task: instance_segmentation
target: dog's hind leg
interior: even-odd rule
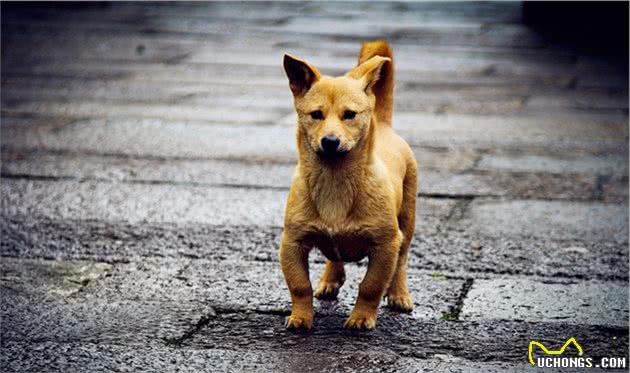
[[[397,264],[397,268],[387,293],[388,306],[393,309],[405,312],[411,312],[413,308],[413,302],[407,286],[406,277],[406,269],[409,250],[415,227],[415,216],[417,185],[417,175],[414,161],[408,168],[404,181],[403,188],[403,199],[401,211],[398,218],[399,227],[403,235],[403,240],[400,249]]]
[[[344,263],[340,261],[338,262],[331,261],[327,259],[325,269],[320,279],[318,287],[314,294],[319,299],[336,299],[340,288],[344,284],[345,278]]]

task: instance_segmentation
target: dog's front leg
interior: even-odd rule
[[[313,315],[313,292],[309,277],[308,264],[308,256],[309,250],[301,245],[298,241],[292,238],[288,233],[284,232],[282,236],[280,251],[280,261],[282,270],[291,295],[292,303],[292,311],[290,316],[286,320],[286,328],[291,329],[302,328],[309,329],[312,327]]]
[[[369,255],[369,262],[367,272],[363,280],[360,285],[358,298],[352,311],[349,317],[344,324],[344,328],[357,329],[366,329],[370,330],[375,328],[378,309],[382,298],[392,279],[395,272],[402,235],[399,233],[395,238],[374,248]]]

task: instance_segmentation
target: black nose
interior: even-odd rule
[[[340,141],[338,137],[332,135],[328,135],[321,139],[321,146],[325,153],[333,153],[337,151],[340,144]]]

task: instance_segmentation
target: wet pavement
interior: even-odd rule
[[[19,6],[2,4],[2,165],[0,359],[3,372],[60,371],[88,372],[125,371],[536,372],[527,359],[528,342],[535,340],[555,349],[574,336],[583,348],[585,357],[628,357],[628,67],[549,42],[535,29],[524,24],[520,3],[372,3],[368,4],[234,3],[115,3],[84,6]],[[285,202],[296,158],[292,101],[280,63],[284,51],[305,58],[329,74],[341,74],[355,63],[361,40],[386,36],[393,45],[398,69],[394,126],[410,144],[420,165],[417,225],[409,260],[409,283],[415,306],[412,314],[400,314],[381,307],[376,331],[360,333],[341,329],[354,301],[366,262],[346,266],[348,279],[337,301],[315,301],[314,331],[306,333],[287,332],[282,325],[291,308],[277,256]],[[311,276],[314,281],[323,268],[323,256],[311,254]]]

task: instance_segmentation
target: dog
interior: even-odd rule
[[[408,253],[415,226],[415,212],[417,185],[417,165],[411,147],[392,129],[394,70],[392,50],[386,40],[363,43],[357,66],[342,77],[325,76],[307,62],[285,53],[283,62],[297,115],[297,136],[298,162],[289,192],[279,254],[281,266],[291,297],[292,311],[285,321],[288,329],[311,329],[313,321],[313,296],[322,299],[335,299],[345,279],[344,262],[358,261],[365,257],[369,260],[366,274],[360,285],[357,302],[344,324],[345,329],[374,329],[381,300],[386,295],[390,308],[410,313],[413,303],[406,282],[406,269]],[[317,247],[326,258],[325,269],[314,293],[309,279],[308,256],[311,249]]]

